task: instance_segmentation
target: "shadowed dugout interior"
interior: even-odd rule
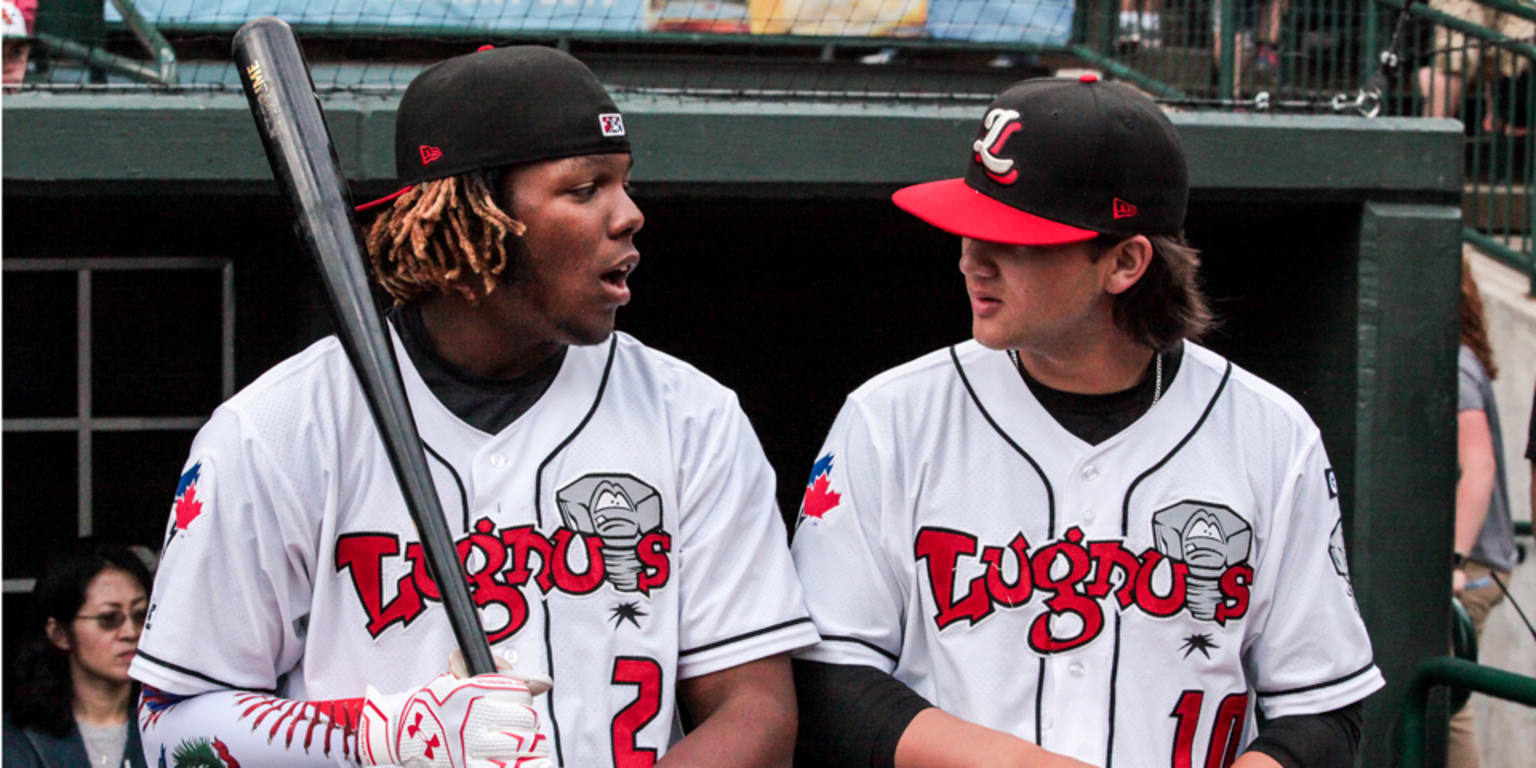
[[[969,336],[969,314],[958,263],[959,240],[902,213],[882,198],[792,200],[647,198],[642,186],[637,199],[647,215],[632,303],[619,312],[619,328],[698,367],[737,391],[778,476],[778,500],[788,523],[796,513],[810,465],[846,393],[882,370]],[[1205,280],[1223,322],[1207,343],[1295,395],[1316,417],[1346,404],[1353,387],[1354,316],[1338,312],[1354,289],[1351,259],[1358,216],[1353,205],[1241,204],[1196,201],[1191,209],[1189,238],[1205,252]],[[234,259],[236,380],[239,386],[330,330],[316,274],[292,241],[277,199],[121,199],[97,209],[89,231],[70,224],[79,213],[67,199],[37,198],[10,201],[5,252],[40,257],[216,256]],[[210,273],[125,272],[97,273],[93,288],[93,414],[99,416],[206,415],[217,402],[219,295]],[[7,275],[4,407],[7,416],[70,416],[76,407],[76,281],[67,273],[44,272]],[[157,548],[191,430],[108,433],[94,437],[94,530]],[[75,437],[69,433],[5,435],[6,578],[34,577],[47,541],[73,534]],[[1352,434],[1319,417],[1340,474],[1351,463]],[[137,229],[154,254],[114,242],[102,216]],[[43,238],[44,231],[67,232],[64,238]],[[27,624],[11,622],[7,635]]]

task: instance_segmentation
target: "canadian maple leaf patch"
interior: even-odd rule
[[[202,512],[204,502],[197,500],[197,484],[200,477],[201,465],[199,461],[182,474],[178,482],[177,490],[173,508],[175,519],[175,529],[184,531]]]
[[[822,519],[826,513],[839,505],[842,495],[832,489],[829,476],[833,463],[834,455],[829,453],[817,460],[813,466],[806,490],[802,506],[802,514],[807,517]]]

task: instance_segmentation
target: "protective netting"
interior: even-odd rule
[[[1382,0],[1114,0],[137,0],[112,0],[99,7],[81,0],[43,0],[28,87],[237,88],[226,52],[230,35],[244,21],[267,14],[282,17],[299,31],[321,90],[399,91],[424,64],[487,43],[533,42],[560,45],[587,59],[611,87],[661,87],[687,92],[883,98],[986,95],[1012,80],[1079,66],[1131,81],[1166,101],[1260,108],[1330,108],[1334,97],[1372,84],[1400,114],[1422,112],[1437,80],[1418,87],[1416,69],[1430,68],[1467,73],[1481,66],[1509,78],[1524,71],[1525,52],[1505,39],[1530,37],[1530,22],[1516,14],[1487,14],[1486,6],[1417,8],[1407,24],[1400,25],[1401,6]],[[1396,50],[1400,65],[1385,78],[1378,75],[1381,52]]]
[[[25,89],[187,92],[240,89],[227,49],[234,30],[247,19],[274,13],[296,26],[320,92],[399,93],[426,64],[487,44],[534,43],[562,46],[588,63],[613,92],[716,103],[729,110],[732,99],[826,102],[825,108],[873,114],[882,103],[927,101],[972,111],[1017,79],[1087,69],[1134,84],[1173,108],[1461,118],[1466,129],[1467,238],[1521,266],[1529,265],[1533,163],[1526,136],[1536,107],[1530,62],[1536,51],[1536,7],[1520,0],[1243,0],[138,0],[43,0]]]
[[[1093,69],[1138,85],[1156,97],[1188,107],[1362,111],[1361,88],[1380,94],[1379,106],[1388,114],[1425,114],[1473,90],[1520,90],[1510,83],[1525,77],[1536,10],[1502,12],[1467,0],[1435,0],[1404,14],[1400,0],[844,0],[137,0],[112,0],[99,7],[86,0],[43,0],[26,88],[238,89],[227,51],[230,35],[244,21],[263,15],[281,16],[299,31],[320,90],[398,92],[429,62],[488,43],[530,42],[563,46],[589,62],[610,87],[672,90],[683,94],[855,99],[984,98],[1013,80],[1075,68]],[[1381,68],[1384,51],[1397,66]]]

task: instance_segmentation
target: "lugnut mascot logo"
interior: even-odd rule
[[[936,607],[932,619],[940,631],[963,621],[973,627],[1000,609],[1015,610],[1032,605],[1042,609],[1029,625],[1026,642],[1035,653],[1046,655],[1082,648],[1102,634],[1109,604],[1122,613],[1134,609],[1154,618],[1170,618],[1184,612],[1194,619],[1224,626],[1247,615],[1254,572],[1251,565],[1252,531],[1246,520],[1224,505],[1198,501],[1182,501],[1154,512],[1151,522],[1154,545],[1139,554],[1127,548],[1123,539],[1088,540],[1080,527],[1070,527],[1060,539],[1033,548],[1021,532],[1004,545],[979,547],[976,535],[938,527],[921,528],[914,539],[914,557],[925,564],[930,595]],[[956,595],[956,574],[963,561],[977,558],[985,569]]]
[[[1001,184],[1012,185],[1020,176],[1013,159],[998,157],[1009,138],[1023,126],[1018,120],[1020,113],[1014,110],[1001,108],[994,108],[984,117],[983,126],[988,132],[973,143],[975,161],[983,166],[989,178]]]
[[[485,616],[505,616],[499,626],[487,626],[487,641],[495,643],[516,633],[526,622],[530,610],[523,588],[531,579],[543,593],[558,591],[577,596],[596,593],[606,583],[616,594],[646,597],[669,584],[671,536],[662,528],[662,497],[650,484],[624,473],[587,474],[561,488],[555,495],[563,524],[546,537],[532,525],[497,528],[489,517],[474,522],[474,531],[456,542],[457,553],[465,568],[473,600],[478,608],[500,607]],[[393,595],[386,599],[386,563],[402,557],[401,538],[394,533],[349,533],[338,537],[334,557],[335,570],[347,572],[367,618],[366,629],[375,639],[396,623],[406,627],[424,612],[428,602],[441,602],[440,592],[428,571],[420,543],[408,541],[402,553],[411,571],[395,580]]]

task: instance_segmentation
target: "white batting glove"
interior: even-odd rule
[[[532,695],[549,690],[549,679],[533,676],[525,681],[512,672],[461,678],[448,673],[415,690],[385,696],[369,685],[358,727],[357,743],[361,766],[398,765],[414,768],[554,768],[548,757],[548,740],[539,731],[537,714],[532,707]],[[498,658],[498,667],[510,670],[511,664]]]

